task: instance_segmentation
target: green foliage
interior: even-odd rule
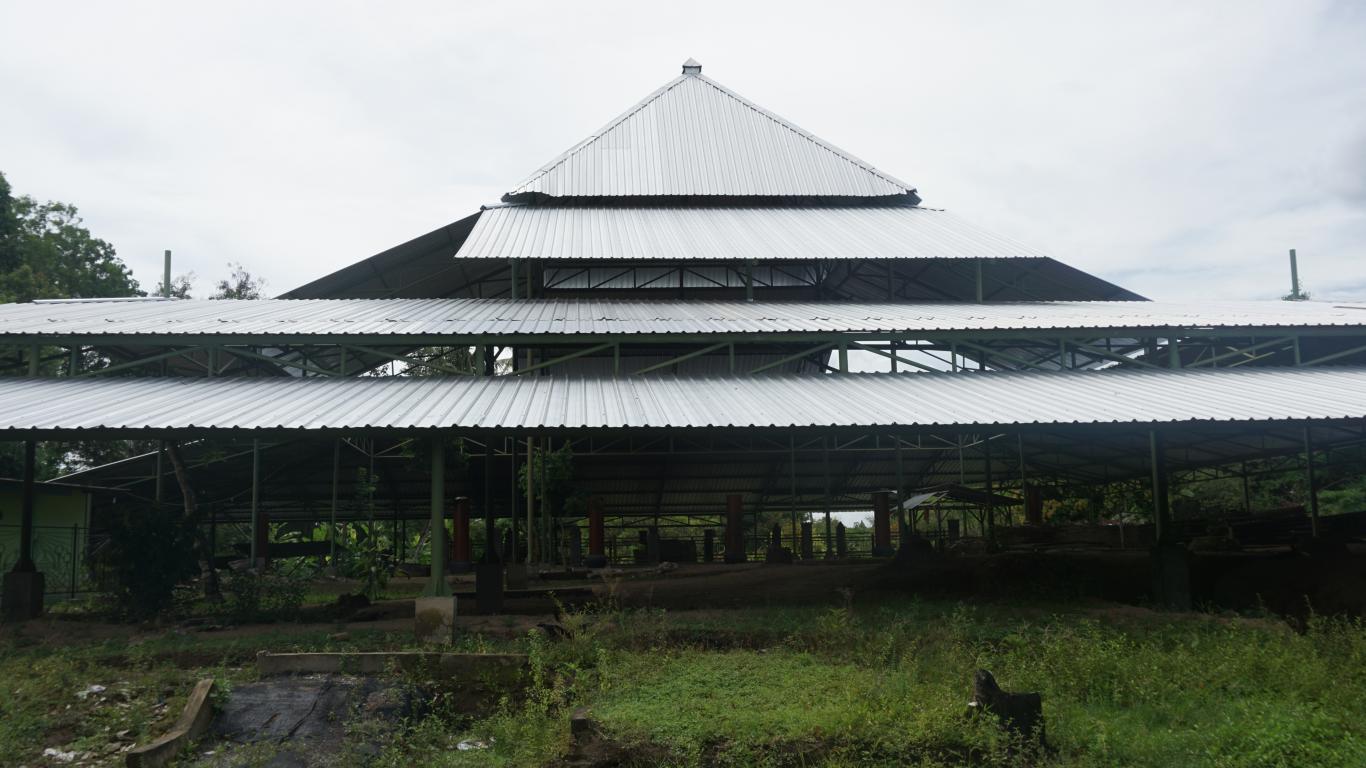
[[[194,271],[172,277],[169,297],[179,299],[187,299],[191,298],[192,285],[196,277]],[[152,295],[159,296],[166,296],[164,280],[159,280]]]
[[[28,196],[12,197],[8,183],[0,175],[0,303],[49,298],[125,297],[143,295],[130,269],[118,258],[112,245],[92,236],[73,205],[53,201],[39,202]]]
[[[383,766],[517,766],[589,764],[569,756],[568,713],[586,704],[608,738],[640,765],[853,766],[1339,766],[1366,764],[1366,624],[1354,619],[1311,617],[1301,633],[1266,619],[1160,613],[1129,607],[980,605],[902,600],[873,602],[850,595],[834,605],[683,612],[614,610],[611,605],[559,612],[567,636],[554,639],[534,629],[518,641],[465,635],[459,647],[479,652],[521,650],[531,657],[529,688],[472,717],[444,710],[378,735],[383,750],[363,764]],[[163,732],[181,700],[158,723],[154,708],[161,691],[208,673],[230,681],[252,674],[241,667],[257,650],[401,649],[414,643],[410,634],[362,634],[341,641],[300,628],[300,634],[223,637],[208,633],[138,642],[67,639],[63,649],[24,641],[18,633],[0,636],[0,754],[34,765],[43,744],[97,747],[112,729],[133,728],[138,735]],[[975,669],[991,669],[1007,690],[1042,692],[1052,752],[1027,764],[988,719],[964,716]],[[88,706],[71,697],[89,683],[127,688],[130,709]],[[466,738],[484,741],[485,749],[457,750]]]
[[[198,573],[199,569],[194,553],[194,532],[179,508],[172,505],[153,504],[148,506],[118,505],[107,516],[108,542],[93,556],[92,569],[102,591],[108,594],[121,614],[134,619],[144,619],[158,615],[171,604],[175,587]]]
[[[225,607],[229,617],[236,622],[251,622],[282,619],[295,615],[302,604],[307,585],[305,579],[272,571],[261,573],[249,570],[228,571],[222,582],[221,588],[225,598]]]
[[[215,292],[211,299],[230,300],[246,300],[263,298],[266,281],[258,276],[252,274],[239,263],[229,263],[230,275],[227,279],[219,280],[215,285]]]

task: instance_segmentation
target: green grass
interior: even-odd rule
[[[1041,763],[1059,766],[1366,766],[1366,626],[1357,621],[1316,619],[1301,633],[1276,620],[1151,612],[1118,607],[980,606],[907,600],[848,610],[822,607],[669,613],[657,610],[575,615],[569,623],[574,637],[558,642],[535,636],[512,642],[469,638],[466,646],[530,651],[535,672],[531,691],[477,720],[432,718],[406,726],[377,759],[378,766],[553,765],[569,751],[568,716],[573,707],[587,704],[612,742],[637,750],[642,764],[713,765],[1005,765],[1014,758],[992,724],[965,716],[974,670],[989,668],[1007,690],[1042,692],[1051,751]],[[57,650],[6,639],[0,654],[0,753],[31,760],[23,745],[57,733],[64,749],[100,743],[111,732],[131,727],[138,736],[158,732],[173,717],[192,678],[211,673],[229,681],[251,678],[251,670],[234,665],[258,648],[402,647],[409,638],[373,633],[338,643],[317,634],[214,641],[212,635],[172,636],[132,645],[125,641],[74,643]],[[92,707],[73,696],[87,684],[127,681],[127,708]],[[204,662],[217,655],[231,663],[182,669],[169,661],[190,649]],[[460,751],[454,745],[466,738],[492,740],[489,749]],[[90,720],[77,734],[63,730]],[[155,706],[163,697],[169,714]]]

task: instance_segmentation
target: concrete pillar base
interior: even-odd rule
[[[500,562],[480,562],[475,568],[475,583],[476,605],[481,615],[495,614],[501,612],[503,603],[504,565]]]
[[[418,597],[415,601],[415,636],[421,643],[448,645],[455,641],[457,606],[457,598],[453,597]]]
[[[608,558],[604,555],[595,555],[589,554],[584,559],[584,565],[589,568],[598,569],[607,567],[608,563]]]
[[[776,545],[770,545],[767,549],[765,555],[765,563],[770,564],[789,564],[793,562],[793,554],[789,549]]]
[[[1160,544],[1153,547],[1150,554],[1152,569],[1152,587],[1154,601],[1161,607],[1174,610],[1190,610],[1192,606],[1190,584],[1189,553],[1184,546],[1176,544]]]
[[[4,574],[3,585],[3,601],[0,605],[0,618],[6,623],[24,621],[36,618],[42,614],[44,606],[45,577],[43,572],[9,572]]]

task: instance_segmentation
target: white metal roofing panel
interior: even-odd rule
[[[182,379],[176,378],[78,379],[0,378],[0,430],[309,430],[536,429],[547,428],[948,427],[988,425],[1238,422],[1366,418],[1366,367],[1325,368],[1021,373],[865,374],[723,378],[650,378],[504,377],[356,379]]]
[[[557,197],[670,195],[769,196],[873,196],[904,195],[913,188],[756,105],[700,74],[683,74],[523,181],[508,196],[536,193]]]
[[[50,302],[0,305],[0,336],[91,336],[182,335],[289,336],[328,335],[415,336],[603,334],[689,334],[811,332],[909,332],[1077,329],[1152,329],[1366,327],[1366,304],[1267,301],[1229,302],[1068,301],[1005,303],[757,302],[560,299],[515,300],[495,299],[267,299],[250,301]]]
[[[1046,254],[982,229],[944,211],[916,206],[832,206],[792,205],[773,207],[686,206],[610,207],[539,205],[508,205],[485,209],[455,258],[667,261],[710,260],[746,261],[867,260],[942,258],[955,259],[1044,258]]]

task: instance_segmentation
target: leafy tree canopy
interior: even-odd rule
[[[128,267],[117,255],[111,244],[93,236],[85,226],[75,206],[55,201],[40,202],[28,196],[13,197],[8,181],[0,173],[0,303],[49,298],[127,297],[144,295]]]
[[[239,263],[228,263],[231,272],[229,278],[217,281],[215,294],[210,298],[217,299],[259,299],[264,297],[265,280],[252,274]]]

